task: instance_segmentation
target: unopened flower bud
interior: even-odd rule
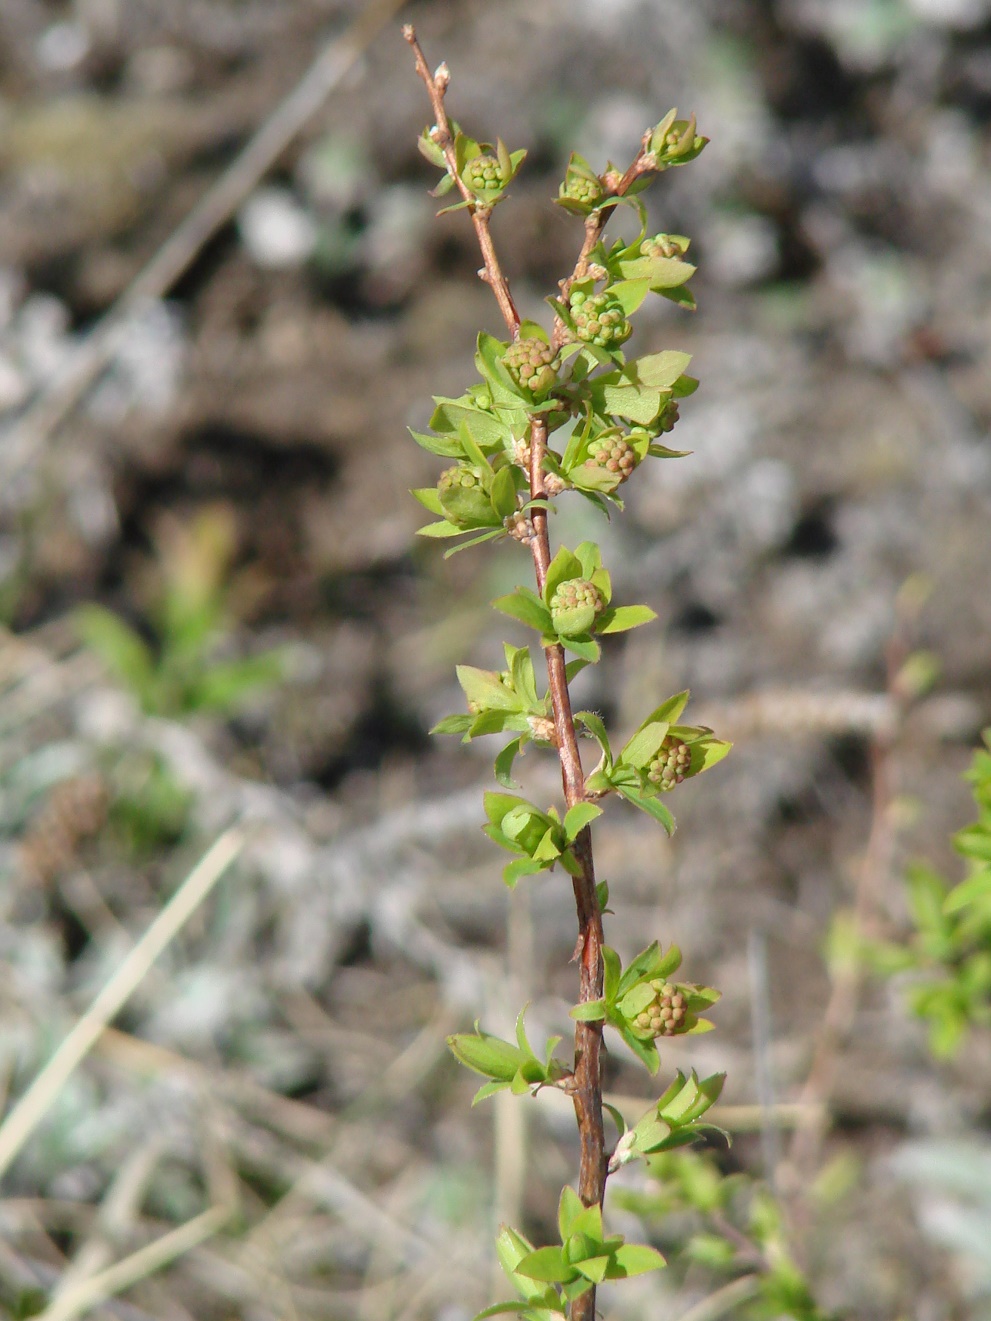
[[[592,627],[596,618],[605,608],[605,601],[599,589],[591,582],[585,579],[573,578],[561,583],[552,596],[549,604],[554,627],[561,636],[572,637],[588,632]]]

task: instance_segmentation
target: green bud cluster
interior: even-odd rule
[[[658,233],[651,238],[643,241],[640,245],[640,252],[644,257],[681,258],[687,250],[688,245],[685,239],[680,236]]]
[[[620,482],[626,481],[637,465],[638,459],[633,446],[623,436],[606,436],[594,444],[585,463],[586,467],[603,469],[610,473],[618,475]]]
[[[635,1027],[654,1036],[673,1036],[681,1030],[686,1013],[686,1000],[684,995],[675,984],[656,979],[649,983],[656,994],[654,999],[633,1020]]]
[[[549,605],[552,621],[558,632],[564,636],[571,636],[589,631],[596,617],[606,608],[606,602],[601,592],[592,582],[581,578],[571,578],[561,583],[552,596]]]
[[[480,468],[464,463],[458,463],[446,469],[440,474],[437,485],[438,490],[442,492],[452,490],[459,487],[467,489],[483,486],[483,475]]]
[[[603,188],[598,180],[585,177],[581,175],[572,175],[569,179],[561,194],[562,196],[586,206],[593,206],[603,198]]]
[[[504,182],[503,172],[499,160],[492,155],[482,154],[468,161],[464,169],[464,182],[474,191],[481,191],[492,190],[500,188]]]
[[[607,291],[592,295],[580,290],[571,295],[570,308],[577,335],[583,341],[604,348],[615,347],[626,341],[632,332],[632,326],[618,300]]]
[[[663,792],[667,792],[683,781],[690,767],[691,753],[687,745],[676,738],[669,735],[662,743],[657,756],[649,764],[647,770],[647,779]]]
[[[517,339],[511,344],[502,360],[514,382],[521,387],[535,394],[544,394],[553,387],[557,379],[557,368],[556,353],[550,345],[537,338]]]

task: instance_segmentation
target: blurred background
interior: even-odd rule
[[[468,1108],[474,1085],[443,1044],[475,1019],[505,1036],[525,999],[532,1041],[569,1033],[575,919],[569,884],[557,873],[506,895],[497,851],[479,832],[491,752],[426,737],[437,718],[462,708],[454,663],[499,667],[505,622],[486,603],[528,576],[529,558],[514,544],[445,560],[412,533],[423,519],[407,488],[434,483],[439,464],[405,433],[472,381],[475,334],[503,331],[463,214],[434,219],[434,174],[415,149],[430,112],[398,24],[414,21],[430,63],[450,64],[449,111],[474,136],[528,149],[528,162],[492,226],[522,314],[537,318],[580,247],[580,224],[550,204],[570,151],[626,166],[645,128],[676,104],[712,141],[696,164],[665,174],[648,196],[652,228],[691,235],[698,313],[646,306],[632,350],[686,349],[701,382],[671,441],[691,458],[645,466],[613,522],[561,499],[553,537],[601,541],[621,599],[649,602],[661,623],[613,643],[578,698],[627,731],[664,696],[691,687],[694,717],[737,745],[713,774],[676,790],[674,840],[617,806],[597,830],[597,864],[613,895],[607,936],[627,960],[652,937],[682,946],[685,976],[723,989],[715,1033],[662,1051],[662,1070],[728,1071],[723,1113],[734,1143],[713,1142],[711,1167],[772,1182],[784,1195],[793,1248],[823,1309],[863,1319],[991,1317],[991,1052],[986,1032],[937,1062],[900,986],[860,976],[842,933],[896,940],[908,930],[904,871],[919,856],[957,877],[948,837],[974,815],[961,774],[991,712],[991,371],[991,2],[975,0],[452,0],[368,11],[350,0],[3,0],[0,34],[0,1085],[9,1110],[208,849],[233,822],[249,822],[248,842],[155,958],[133,962],[123,1006],[66,1077],[30,1102],[31,1128],[6,1149],[0,1216],[0,1313],[49,1318],[463,1320],[508,1291],[493,1280],[491,1237],[503,1217],[547,1242],[558,1192],[578,1168],[573,1117],[550,1097]],[[726,1277],[703,1252],[677,1264],[692,1217],[649,1200],[643,1167],[622,1172],[618,1229],[672,1251],[672,1269],[600,1295],[605,1317],[756,1315],[704,1302]],[[650,1101],[649,1082],[618,1043],[607,1062],[610,1092]],[[560,791],[553,763],[534,751],[522,763],[528,793],[549,804]]]

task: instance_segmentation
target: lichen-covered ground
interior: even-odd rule
[[[618,595],[656,608],[661,623],[614,643],[580,697],[622,729],[667,695],[689,686],[698,718],[737,743],[724,765],[675,792],[673,841],[617,807],[597,830],[597,868],[613,892],[608,939],[628,958],[653,937],[682,946],[687,976],[722,988],[716,1032],[666,1049],[662,1069],[727,1070],[724,1167],[777,1179],[821,1305],[849,1318],[938,1321],[991,1316],[991,1205],[973,1173],[991,1162],[990,1042],[976,1033],[955,1061],[935,1062],[897,984],[854,983],[822,951],[836,914],[857,904],[871,935],[905,933],[905,864],[923,855],[957,875],[947,836],[973,814],[960,773],[991,714],[991,337],[991,5],[984,0],[455,0],[404,7],[166,293],[133,315],[96,384],[58,423],[47,409],[86,338],[331,39],[359,14],[355,0],[130,0],[130,4],[4,0],[0,28],[0,1083],[10,1108],[201,856],[234,821],[247,823],[247,843],[56,1093],[6,1175],[0,1206],[0,1313],[168,1321],[466,1320],[493,1298],[491,1235],[500,1217],[549,1235],[557,1191],[577,1169],[570,1115],[544,1098],[468,1108],[473,1083],[449,1058],[443,1038],[476,1019],[505,1035],[524,1000],[533,1040],[569,1031],[575,930],[570,885],[556,873],[506,895],[497,853],[478,831],[489,757],[425,733],[460,701],[453,664],[499,665],[504,628],[486,602],[527,575],[528,556],[510,544],[445,560],[413,534],[422,514],[406,491],[435,481],[437,465],[405,432],[471,381],[475,334],[501,327],[463,214],[433,219],[432,173],[415,148],[429,111],[397,23],[415,21],[429,60],[451,66],[450,111],[469,132],[531,153],[493,232],[523,314],[538,318],[579,247],[580,225],[550,204],[570,149],[625,165],[646,126],[677,104],[712,140],[697,164],[666,174],[648,197],[653,227],[692,236],[697,315],[669,306],[640,315],[634,349],[685,348],[701,381],[672,439],[692,457],[643,469],[611,524],[561,499],[554,537],[601,540]],[[682,1317],[714,1285],[696,1266],[601,1295],[607,1318]],[[821,1145],[763,1132],[749,1107],[803,1102],[832,1120]],[[903,658],[925,652],[937,676],[920,699],[903,703],[891,680]],[[607,1063],[610,1092],[649,1098],[649,1083],[618,1045]],[[114,1282],[112,1264],[183,1225],[188,1237]],[[559,789],[553,764],[532,751],[522,764],[528,791],[550,803]],[[837,1025],[835,1050],[822,1045],[827,1006]]]

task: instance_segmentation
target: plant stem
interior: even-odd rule
[[[602,1024],[578,1022],[575,1034],[575,1064],[571,1090],[580,1137],[579,1197],[586,1206],[603,1203],[606,1175],[601,1073]],[[453,140],[443,100],[450,79],[445,66],[431,74],[411,25],[404,26],[403,35],[413,50],[417,71],[426,86],[436,120],[431,136],[443,152],[450,174],[468,207],[485,267],[480,274],[492,288],[512,340],[518,334],[520,319],[496,254],[489,229],[490,208],[480,206],[457,172]],[[591,836],[586,826],[572,846],[582,873],[573,878],[579,933],[575,954],[580,966],[580,1004],[600,999],[603,993],[602,918],[596,891]],[[556,644],[545,648],[550,693],[566,806],[585,800],[584,777],[575,729],[562,645]],[[530,418],[530,498],[546,499],[542,462],[546,451],[547,431],[544,415],[536,414]],[[537,505],[531,512],[534,534],[530,544],[538,590],[543,591],[550,559],[546,508]],[[612,207],[593,214],[586,223],[585,240],[574,272],[562,286],[565,291],[583,272]],[[594,1288],[571,1303],[571,1321],[594,1321],[596,1292]],[[638,172],[635,162],[620,186],[628,186]],[[646,138],[638,162],[646,150]]]

